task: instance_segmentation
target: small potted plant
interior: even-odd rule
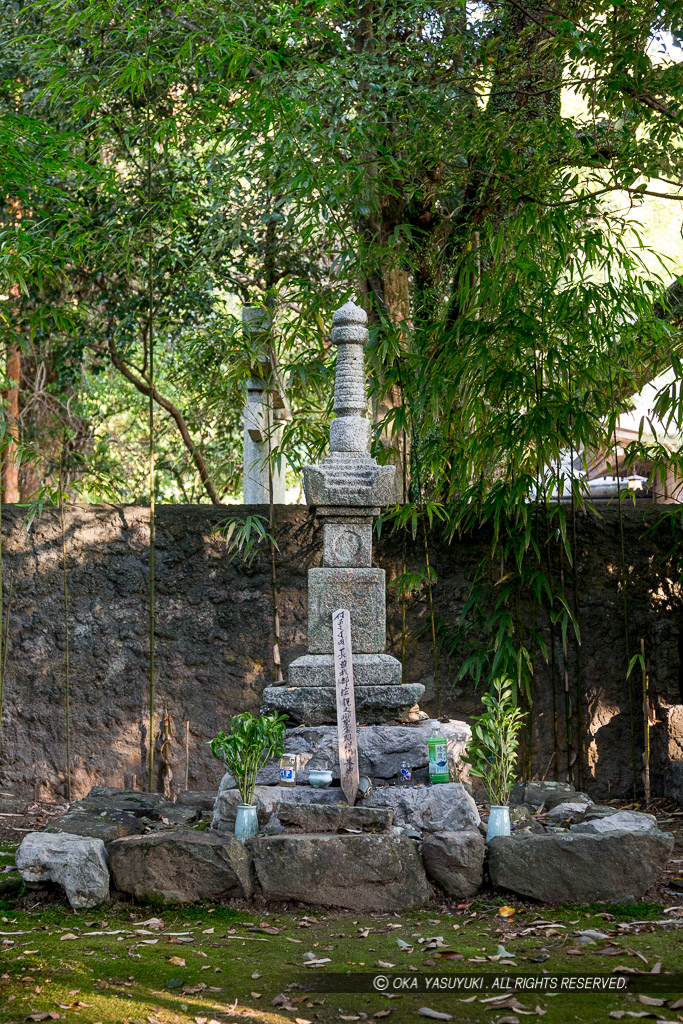
[[[510,835],[509,793],[514,783],[519,731],[525,716],[515,704],[513,697],[513,683],[504,677],[494,680],[491,692],[481,696],[486,711],[473,719],[472,736],[467,745],[463,760],[469,765],[471,774],[481,779],[491,806],[487,831],[487,842],[497,835]]]
[[[213,756],[224,762],[234,776],[243,803],[238,805],[235,824],[235,837],[240,840],[247,840],[258,833],[258,820],[256,807],[252,801],[258,773],[268,759],[283,755],[286,716],[274,714],[258,717],[248,712],[244,712],[231,717],[229,734],[220,731],[209,743]]]

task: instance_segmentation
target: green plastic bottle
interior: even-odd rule
[[[429,764],[429,779],[432,784],[443,783],[448,783],[450,779],[448,767],[447,748],[446,738],[438,721],[434,720],[431,723],[431,731],[427,741]]]

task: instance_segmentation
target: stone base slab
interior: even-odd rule
[[[338,835],[290,835],[251,839],[247,844],[252,854],[256,876],[264,897],[271,900],[295,900],[314,905],[344,908],[359,913],[401,911],[407,908],[427,904],[432,894],[416,844],[405,836],[388,834]]]
[[[402,663],[392,656],[385,654],[353,654],[354,686],[402,685]],[[290,687],[307,686],[335,687],[334,654],[308,654],[297,659],[289,665],[288,679]]]
[[[285,713],[295,722],[310,725],[322,725],[336,720],[336,692],[334,687],[308,686],[267,686],[263,692],[262,713]],[[355,691],[356,717],[358,723],[381,723],[394,722],[409,711],[419,700],[425,691],[422,684],[356,686]]]

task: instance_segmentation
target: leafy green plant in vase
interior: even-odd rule
[[[487,842],[497,835],[510,835],[509,795],[515,780],[519,733],[525,716],[514,703],[512,680],[502,677],[494,681],[490,692],[481,696],[486,712],[474,718],[471,738],[467,744],[463,759],[469,766],[471,774],[481,779],[491,806],[487,831]]]
[[[229,733],[219,732],[210,742],[210,748],[214,756],[224,762],[234,777],[243,802],[238,805],[235,824],[235,837],[240,840],[251,838],[258,833],[258,820],[256,806],[252,803],[258,773],[269,759],[283,754],[286,716],[274,714],[258,717],[248,712],[244,712],[231,717]]]

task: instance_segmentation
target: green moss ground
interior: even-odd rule
[[[526,1013],[545,1016],[547,1023],[609,1021],[611,1011],[651,1012],[656,1020],[683,1021],[683,1009],[644,1005],[635,994],[519,994],[520,1007],[490,1005],[491,992],[480,992],[471,1002],[469,993],[407,993],[393,1000],[379,993],[324,993],[311,991],[312,982],[327,972],[376,972],[379,961],[389,973],[486,971],[506,969],[495,960],[501,942],[519,971],[611,972],[616,968],[683,972],[683,929],[665,928],[656,921],[683,921],[683,916],[654,903],[625,907],[539,907],[509,901],[517,912],[507,920],[500,916],[501,898],[480,898],[467,908],[433,906],[423,912],[358,917],[306,908],[286,913],[245,912],[222,907],[153,907],[117,902],[96,911],[74,912],[61,900],[26,893],[0,902],[0,932],[0,962],[0,1022],[55,1018],[87,1024],[118,1022],[196,1022],[250,1020],[279,1024],[289,1021],[327,1022],[349,1020],[419,1021],[418,1008],[426,1006],[472,1023],[524,1021]],[[609,938],[581,948],[575,931],[590,928],[612,933]],[[464,957],[455,962],[439,957],[440,948],[427,948],[427,939],[442,935],[444,947]],[[301,967],[308,952],[331,962],[315,968]],[[140,926],[152,916],[163,918],[163,932]],[[250,930],[249,926],[277,929],[277,934]],[[272,1003],[284,994],[291,1009]],[[168,932],[189,932],[174,938]],[[400,949],[398,940],[411,945]]]

